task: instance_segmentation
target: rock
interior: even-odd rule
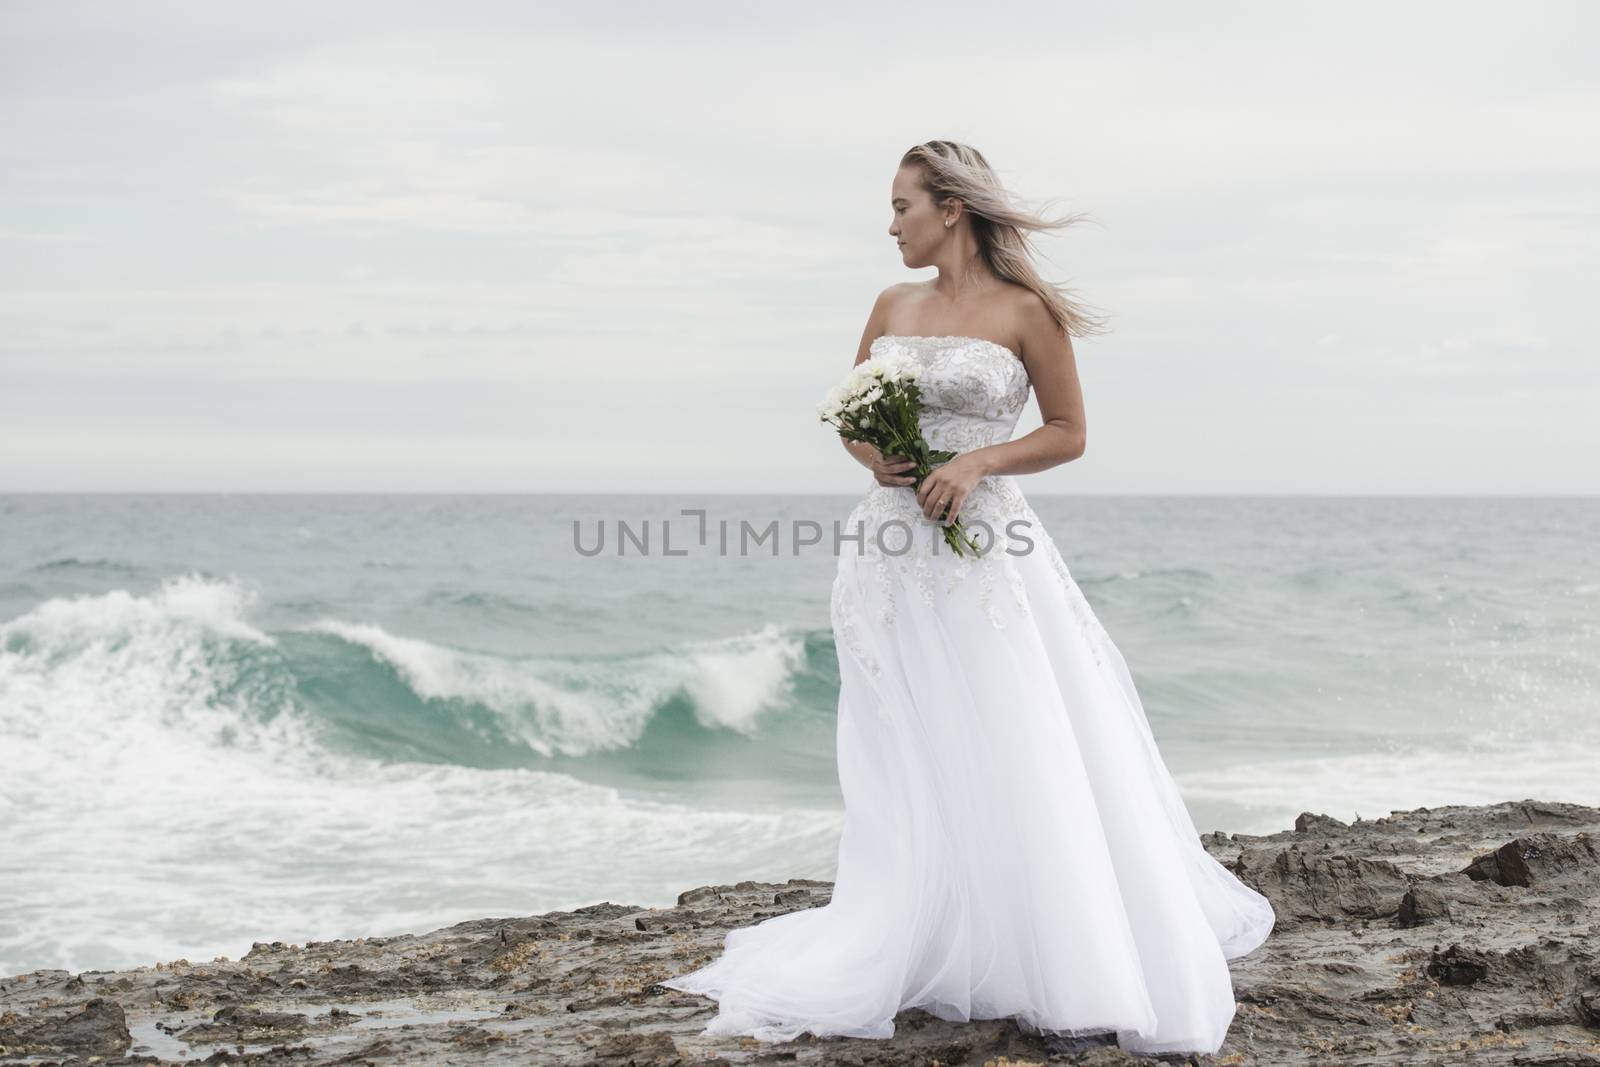
[[[292,1012],[264,1012],[233,1003],[217,1010],[209,1021],[188,1028],[178,1034],[183,1040],[194,1042],[225,1040],[260,1040],[278,1035],[264,1034],[259,1031],[300,1031],[311,1025],[309,1018],[304,1014]]]
[[[1348,829],[1348,824],[1325,814],[1316,814],[1309,812],[1302,812],[1296,819],[1294,829],[1296,834],[1312,833],[1334,829]]]
[[[1484,904],[1485,898],[1480,886],[1461,872],[1455,872],[1416,880],[1402,895],[1396,917],[1397,925],[1408,928],[1431,922],[1452,922],[1456,917]]]
[[[1530,886],[1536,882],[1555,883],[1575,878],[1592,886],[1600,860],[1593,841],[1586,832],[1568,836],[1551,833],[1536,833],[1513,839],[1490,853],[1475,858],[1463,873],[1476,880],[1488,880],[1504,886]]]
[[[1442,954],[1435,949],[1426,969],[1426,973],[1446,985],[1471,985],[1488,977],[1488,962],[1482,953],[1453,944]]]
[[[8,1057],[23,1054],[32,1056],[49,1053],[104,1057],[123,1055],[132,1041],[124,1010],[117,1001],[106,997],[94,997],[64,1012],[22,1016],[9,1009],[0,1018],[0,1053]],[[9,999],[0,999],[0,1004],[9,1007]]]
[[[902,1012],[888,1041],[803,1038],[776,1045],[700,1034],[716,1004],[659,983],[716,958],[729,931],[769,916],[829,903],[831,882],[794,879],[688,888],[671,908],[610,903],[528,917],[477,919],[421,934],[305,943],[257,941],[243,959],[76,974],[54,969],[0,979],[0,1058],[57,1063],[153,1058],[129,1033],[160,1033],[188,1048],[190,1061],[320,1064],[473,1062],[631,1066],[787,1062],[850,1065],[1026,1063],[1100,1065],[1145,1063],[1117,1047],[1113,1035],[1073,1040],[1028,1032],[1013,1019],[948,1022],[917,1009]],[[1600,869],[1592,843],[1600,829],[1600,809],[1527,799],[1485,806],[1437,806],[1349,823],[1305,811],[1292,829],[1269,835],[1207,833],[1199,841],[1235,874],[1270,897],[1280,917],[1268,942],[1231,964],[1237,1010],[1222,1051],[1189,1062],[1223,1064],[1600,1065]]]
[[[597,1043],[592,1051],[592,1063],[609,1067],[667,1067],[684,1062],[671,1036],[663,1032],[645,1033],[625,1032],[608,1035]]]
[[[1405,874],[1391,862],[1367,859],[1341,853],[1313,852],[1293,845],[1274,854],[1258,888],[1270,898],[1282,926],[1311,921],[1327,923],[1355,918],[1374,919],[1393,917],[1399,910],[1402,897],[1411,886]],[[1241,861],[1240,869],[1251,869]]]

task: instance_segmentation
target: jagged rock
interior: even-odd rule
[[[1488,962],[1482,953],[1453,944],[1445,952],[1440,954],[1436,948],[1426,968],[1428,975],[1447,985],[1470,985],[1488,977]]]
[[[1296,834],[1301,834],[1323,832],[1330,830],[1343,830],[1348,829],[1348,824],[1325,814],[1317,814],[1309,812],[1302,812],[1296,819],[1294,829]]]
[[[1513,839],[1490,853],[1475,858],[1463,873],[1476,880],[1488,880],[1504,886],[1529,886],[1536,882],[1554,882],[1573,877],[1592,880],[1600,863],[1600,855],[1588,834],[1562,835],[1551,833],[1536,833]]]
[[[1404,873],[1391,862],[1363,858],[1342,853],[1310,852],[1296,845],[1276,852],[1257,887],[1271,899],[1280,925],[1287,926],[1299,922],[1330,922],[1351,918],[1377,919],[1397,914],[1403,894],[1411,887]]]
[[[1449,923],[1493,902],[1485,894],[1484,888],[1460,871],[1414,881],[1402,895],[1396,917],[1396,924],[1404,929],[1429,923]]]
[[[311,1023],[306,1014],[290,1012],[266,1012],[252,1009],[236,1004],[231,1004],[218,1009],[209,1021],[201,1023],[182,1031],[178,1036],[186,1040],[200,1042],[211,1040],[239,1039],[239,1031],[301,1030]]]
[[[36,1056],[49,1053],[102,1057],[123,1055],[132,1041],[123,1007],[115,1000],[97,996],[65,1011],[18,1017],[12,1009],[0,1012],[0,1054],[9,1058],[16,1055]],[[6,999],[0,996],[0,1009],[8,1008]]]
[[[684,1061],[671,1036],[660,1032],[648,1033],[624,1032],[608,1035],[595,1045],[590,1063],[607,1067],[671,1067]]]

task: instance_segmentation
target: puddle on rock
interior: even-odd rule
[[[541,1019],[507,1019],[498,1011],[473,1008],[419,1008],[413,999],[396,998],[370,1001],[300,1001],[289,999],[262,1002],[267,1011],[306,1014],[308,1023],[304,1029],[284,1028],[282,1034],[264,1043],[207,1040],[187,1041],[166,1029],[181,1031],[210,1020],[212,1013],[196,1013],[192,1018],[180,1013],[162,1013],[143,1018],[129,1018],[128,1025],[133,1040],[129,1053],[155,1056],[166,1061],[207,1057],[222,1049],[234,1054],[263,1053],[278,1045],[311,1044],[325,1046],[338,1043],[341,1033],[419,1025],[437,1025],[469,1021],[505,1030],[518,1030],[549,1023]],[[351,1020],[329,1015],[335,1010],[357,1016]]]

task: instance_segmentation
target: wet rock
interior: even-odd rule
[[[64,1011],[22,1016],[9,1009],[0,1015],[0,1054],[8,1058],[21,1055],[35,1056],[52,1053],[105,1057],[119,1055],[126,1051],[131,1041],[124,1010],[117,1001],[106,997],[94,997],[83,1004]],[[0,1006],[5,1006],[5,1000],[0,998]]]
[[[1402,894],[1396,917],[1397,925],[1408,928],[1431,923],[1449,923],[1485,905],[1486,901],[1482,887],[1464,874],[1457,872],[1417,880]]]
[[[1487,880],[1503,886],[1532,886],[1535,882],[1556,883],[1570,879],[1578,879],[1592,884],[1600,862],[1594,841],[1585,833],[1562,835],[1551,833],[1537,833],[1513,839],[1488,854],[1475,858],[1464,872],[1473,880]]]
[[[303,1013],[261,1011],[234,1004],[222,1007],[215,1012],[210,1021],[190,1027],[180,1032],[179,1036],[187,1041],[200,1042],[215,1040],[260,1040],[263,1036],[260,1031],[302,1030],[310,1024],[308,1017]]]
[[[1462,986],[1473,984],[1488,977],[1488,961],[1482,953],[1453,944],[1443,954],[1435,950],[1426,968],[1426,973],[1446,985]]]
[[[1309,812],[1302,812],[1296,819],[1294,828],[1296,834],[1303,834],[1348,829],[1348,824],[1325,814],[1317,814]]]
[[[1401,898],[1411,886],[1405,874],[1392,862],[1293,846],[1276,852],[1263,874],[1261,890],[1271,899],[1280,924],[1287,926],[1299,922],[1332,922],[1352,919],[1372,919],[1392,917],[1399,911]]]
[[[591,1063],[608,1067],[669,1067],[685,1062],[671,1036],[663,1032],[645,1033],[624,1032],[608,1036],[597,1043],[592,1052]]]

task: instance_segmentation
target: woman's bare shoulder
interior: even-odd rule
[[[1020,317],[1049,312],[1044,300],[1036,290],[1019,282],[1005,280],[1003,300],[1010,311]]]
[[[917,297],[926,291],[927,283],[918,281],[894,282],[884,288],[880,294],[880,299],[890,302],[897,302]]]
[[[923,282],[897,282],[889,285],[880,291],[874,303],[872,318],[881,325],[899,309],[908,305],[922,288]]]

